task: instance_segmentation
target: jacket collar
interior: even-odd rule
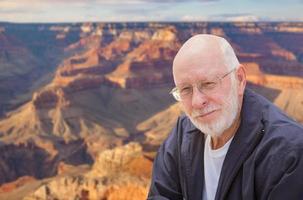
[[[186,124],[186,127],[184,127],[184,130],[186,130],[186,133],[196,133],[201,131],[192,123],[188,117],[187,117],[184,119],[188,121],[184,124]]]
[[[257,94],[250,90],[246,88],[244,95],[243,103],[241,111],[241,122],[228,151],[223,164],[219,181],[216,196],[216,200],[224,199],[233,181],[242,165],[247,158],[253,151],[262,138],[264,130],[263,117],[262,108],[262,104],[260,99]]]
[[[183,186],[184,186],[184,194],[185,199],[202,199],[202,192],[204,181],[204,141],[204,134],[198,129],[190,122],[189,118],[187,118],[188,121],[186,129],[186,133],[183,138],[184,140],[181,147],[181,163],[184,167],[183,172],[184,182]]]

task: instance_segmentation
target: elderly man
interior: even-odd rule
[[[179,118],[175,127],[172,132],[161,146],[154,161],[152,180],[148,199],[167,200],[203,200],[240,200],[270,199],[277,200],[296,200],[303,199],[303,127],[285,115],[269,101],[246,88],[246,80],[245,69],[239,62],[230,44],[222,37],[204,34],[191,37],[181,48],[173,61],[173,74],[176,87],[171,92],[180,103],[186,115]]]

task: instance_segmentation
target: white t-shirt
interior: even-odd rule
[[[230,139],[225,145],[218,149],[213,150],[211,147],[211,138],[208,134],[205,141],[204,154],[204,181],[203,196],[203,200],[214,200],[215,198],[216,193],[219,179],[223,163],[229,147],[231,142],[233,138]]]

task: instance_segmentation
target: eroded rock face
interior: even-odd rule
[[[13,181],[22,176],[30,176],[34,177],[39,178],[47,177],[55,175],[55,171],[53,171],[53,167],[54,163],[53,160],[46,151],[32,144],[24,144],[16,145],[10,144],[12,145],[4,145],[1,147],[0,176],[0,184]]]
[[[32,142],[17,144],[2,144],[0,148],[1,152],[0,161],[0,184],[9,182],[14,181],[20,177],[26,176],[35,177],[36,179],[40,179],[53,176],[57,174],[57,168],[58,164],[62,161],[69,164],[76,165],[85,164],[83,163],[92,164],[92,158],[87,154],[86,150],[86,145],[80,140],[67,143],[63,141],[57,143],[55,149],[45,148],[43,144],[38,145]]]
[[[108,188],[107,189],[104,196],[104,199],[111,200],[142,200],[146,199],[148,190],[147,189],[146,187],[143,187],[139,185],[131,184],[126,184],[121,186],[115,185]]]
[[[36,179],[34,177],[30,176],[23,176],[14,181],[9,183],[3,184],[0,186],[0,193],[4,194],[8,192],[14,191],[17,188],[27,184],[35,181]]]
[[[146,198],[149,179],[151,172],[152,162],[143,156],[142,147],[136,143],[129,143],[127,145],[115,148],[111,150],[106,150],[100,153],[95,163],[92,168],[92,170],[83,175],[78,175],[59,177],[53,179],[46,183],[41,185],[38,189],[25,197],[24,200],[34,200],[51,198],[49,199],[59,199],[63,198],[68,200],[77,199],[131,199],[133,200]]]
[[[151,163],[148,159],[144,158],[141,145],[137,143],[130,143],[124,146],[118,147],[112,150],[106,150],[99,154],[93,166],[92,171],[87,175],[92,176],[119,176],[119,173],[126,173],[147,178],[150,177],[151,167]]]
[[[38,109],[47,109],[55,108],[60,105],[61,106],[68,106],[70,102],[67,98],[67,97],[63,89],[61,88],[56,88],[58,89],[53,88],[49,88],[33,94],[32,102],[35,108]]]
[[[103,46],[101,41],[100,46],[79,55],[75,56],[65,61],[61,67],[57,71],[54,83],[58,85],[62,84],[66,84],[80,75],[84,75],[88,77],[92,75],[100,75],[99,79],[104,75],[108,78],[106,83],[109,85],[114,85],[126,88],[148,88],[156,84],[167,84],[172,83],[171,68],[173,58],[180,45],[176,33],[176,29],[172,27],[168,27],[158,30],[156,29],[152,35],[148,32],[144,35],[144,31],[138,30],[131,33],[127,30],[117,33],[114,40]],[[94,84],[91,87],[86,89],[94,88]]]

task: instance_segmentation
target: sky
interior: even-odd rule
[[[0,0],[0,21],[15,22],[107,22],[160,21],[256,21],[303,21],[303,0]]]

